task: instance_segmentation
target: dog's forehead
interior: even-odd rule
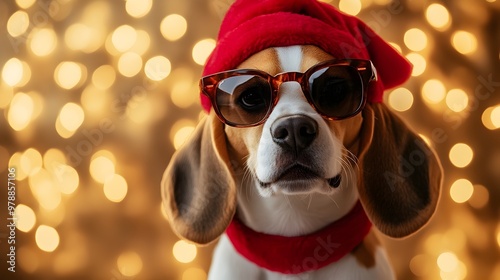
[[[238,66],[239,69],[257,69],[273,75],[284,72],[304,72],[312,66],[322,61],[328,60],[334,57],[315,46],[311,45],[306,45],[304,46],[274,47],[265,49],[251,56]]]

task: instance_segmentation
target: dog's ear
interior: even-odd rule
[[[214,240],[222,234],[229,224],[235,212],[236,202],[236,189],[229,161],[223,125],[215,116],[213,109],[211,114],[200,123],[189,140],[174,154],[164,174],[161,185],[163,202],[171,225],[175,233],[180,237],[198,244],[206,244]]]
[[[439,161],[433,152],[420,137],[413,132],[393,113],[383,103],[367,104],[363,112],[363,126],[360,133],[359,162],[361,176],[358,188],[361,201],[370,219],[381,232],[392,237],[404,237],[420,229],[431,217],[437,205],[442,181],[442,170]]]

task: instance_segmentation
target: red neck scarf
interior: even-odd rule
[[[345,216],[322,229],[308,235],[289,237],[268,234],[257,232],[244,225],[240,220],[235,217],[227,228],[226,233],[236,250],[247,259],[259,266],[268,270],[285,274],[299,274],[305,272],[319,269],[339,260],[354,249],[358,245],[362,242],[370,230],[371,224],[364,211],[359,201],[358,201],[351,211]]]

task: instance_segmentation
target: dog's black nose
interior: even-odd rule
[[[298,154],[310,145],[316,137],[318,130],[318,123],[313,119],[303,115],[299,115],[297,116],[288,116],[277,119],[271,126],[271,134],[274,142],[284,148],[293,150]]]

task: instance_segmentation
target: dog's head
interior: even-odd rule
[[[211,242],[224,232],[234,215],[237,202],[237,192],[243,180],[250,181],[262,197],[318,193],[329,196],[349,187],[357,192],[367,214],[376,227],[388,236],[401,237],[413,233],[429,220],[437,204],[441,180],[441,168],[438,160],[428,146],[383,104],[374,102],[367,96],[370,90],[380,90],[375,68],[369,61],[336,59],[331,53],[313,45],[300,45],[283,48],[266,48],[251,55],[236,67],[241,70],[210,75],[201,81],[202,88],[214,107],[197,128],[189,140],[173,156],[162,180],[162,193],[166,211],[174,230],[179,236],[200,244]],[[380,61],[374,65],[386,73],[387,66],[379,67]],[[379,78],[387,85],[387,80],[386,75]]]

